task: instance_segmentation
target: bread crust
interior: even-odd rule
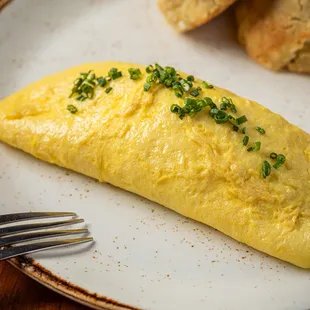
[[[267,68],[276,71],[286,68],[291,71],[303,73],[310,73],[310,0],[276,0],[272,1],[268,0],[242,0],[236,6],[236,14],[238,26],[238,37],[241,44],[245,46],[247,53],[254,59]]]
[[[221,13],[236,1],[236,0],[171,0],[158,0],[158,5],[160,9],[164,15],[166,19],[177,31],[181,32],[185,32],[193,29],[198,27],[203,24],[206,23]]]

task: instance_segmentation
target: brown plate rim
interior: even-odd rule
[[[22,272],[36,281],[50,289],[74,301],[94,309],[103,310],[142,310],[134,306],[131,306],[99,294],[90,292],[87,290],[71,283],[54,274],[49,270],[44,267],[34,259],[24,256],[23,256],[9,260],[9,263]]]

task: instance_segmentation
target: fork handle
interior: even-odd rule
[[[44,242],[33,244],[24,245],[6,248],[0,249],[0,261],[9,259],[18,256],[37,252],[50,249],[76,244],[80,244],[93,241],[93,238],[89,237],[90,238],[83,238],[73,239],[54,241]]]

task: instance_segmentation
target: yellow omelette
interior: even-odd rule
[[[180,83],[173,89],[169,80],[166,86],[149,77],[155,72],[153,66],[148,74],[144,67],[134,64],[107,62],[82,65],[45,78],[0,101],[0,140],[47,162],[70,169],[99,180],[138,194],[190,218],[214,227],[227,235],[256,249],[304,268],[310,268],[310,135],[255,102],[242,98],[228,91],[191,78],[181,72],[176,81],[183,81],[183,92],[177,94]],[[116,68],[123,74],[114,79],[106,78],[111,68]],[[128,68],[140,69],[140,73],[133,80]],[[93,69],[89,74],[79,74]],[[186,84],[193,84],[189,91]]]

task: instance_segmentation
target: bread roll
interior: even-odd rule
[[[310,0],[247,0],[238,2],[236,6],[236,11],[238,26],[239,41],[245,46],[247,52],[250,56],[268,69],[275,70],[287,69],[291,71],[302,73],[310,73]]]
[[[175,27],[176,31],[183,32],[199,27],[201,25],[206,23],[221,13],[232,4],[237,0],[221,0],[217,1],[209,0],[158,0],[158,5],[160,9],[170,24]]]

